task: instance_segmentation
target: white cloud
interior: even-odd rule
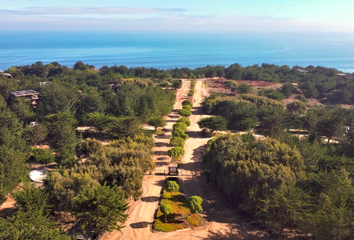
[[[100,8],[99,10],[77,9],[71,11],[72,13],[65,16],[59,16],[53,14],[49,16],[41,14],[35,15],[9,15],[0,19],[3,24],[0,25],[0,29],[4,30],[8,29],[15,30],[36,30],[40,31],[44,30],[59,31],[105,31],[154,32],[176,32],[209,33],[231,33],[243,31],[252,32],[327,32],[331,31],[344,32],[354,32],[354,26],[350,24],[346,24],[331,22],[324,22],[286,18],[278,18],[268,17],[232,15],[228,16],[199,15],[188,15],[184,9],[162,9],[128,8],[123,10],[119,8],[115,9]],[[122,16],[119,17],[102,14],[102,16],[89,16],[90,11],[95,13],[107,11],[107,14],[111,14],[121,12]],[[167,14],[159,14],[149,15],[136,13],[152,13],[154,11]],[[127,16],[127,14],[133,14],[133,16]],[[65,11],[61,11],[61,15]],[[39,11],[43,13],[46,11]],[[80,14],[74,16],[73,14]]]
[[[31,7],[19,10],[0,9],[0,14],[3,15],[47,15],[71,15],[104,14],[102,15],[110,14],[108,15],[117,14],[123,15],[132,14],[147,14],[170,13],[178,13],[185,12],[187,9],[179,8],[153,8],[131,7],[84,7],[80,8],[70,7],[53,7],[49,8],[37,7]]]

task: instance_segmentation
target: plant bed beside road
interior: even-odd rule
[[[186,228],[192,228],[200,226],[203,223],[203,219],[196,213],[192,214],[190,209],[187,205],[186,199],[183,193],[181,193],[179,189],[174,191],[171,191],[167,189],[168,182],[173,182],[177,183],[177,181],[172,180],[166,182],[163,190],[162,197],[159,208],[155,217],[154,228],[156,230],[165,232],[169,232]],[[167,209],[170,209],[167,214],[164,214],[165,211],[164,206],[167,206]]]

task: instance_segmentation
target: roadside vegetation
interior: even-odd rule
[[[169,232],[186,228],[192,227],[198,227],[204,220],[197,214],[202,212],[202,201],[203,201],[200,197],[196,196],[190,197],[187,201],[181,192],[179,186],[177,182],[173,180],[170,180],[165,183],[161,201],[160,206],[157,212],[154,224],[154,229],[160,231]]]
[[[166,125],[163,116],[171,112],[175,99],[175,90],[167,88],[163,89],[159,86],[160,80],[153,81],[146,78],[122,78],[114,74],[113,68],[103,69],[97,71],[91,66],[78,62],[72,70],[55,62],[46,66],[41,63],[9,69],[14,78],[10,79],[0,75],[0,203],[5,202],[7,193],[13,193],[16,203],[13,213],[5,218],[0,218],[0,239],[69,239],[65,232],[76,224],[83,233],[90,232],[95,236],[107,231],[120,230],[128,216],[125,214],[129,201],[138,199],[141,194],[143,174],[155,168],[152,158],[152,149],[154,142],[151,136],[152,132],[141,129],[142,124],[149,124],[157,129]],[[26,185],[29,180],[28,174],[33,163],[43,167],[51,163],[49,174],[42,188],[37,188],[32,186],[15,189],[19,186]],[[31,108],[31,102],[23,98],[13,98],[8,92],[30,88],[39,92],[39,101],[35,108]],[[86,131],[76,131],[77,126],[89,129]],[[25,201],[24,205],[19,205],[19,196]],[[44,202],[39,210],[38,202]],[[36,146],[46,146],[43,149]],[[35,121],[34,125],[28,124]]]

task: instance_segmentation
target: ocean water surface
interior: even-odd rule
[[[0,37],[0,70],[4,70],[12,66],[25,65],[40,61],[46,64],[55,61],[67,66],[72,67],[76,61],[92,64],[98,68],[104,65],[117,65],[153,67],[162,69],[187,67],[192,68],[201,67],[207,65],[223,65],[227,66],[236,62],[243,66],[266,63],[279,65],[300,66],[316,65],[336,68],[346,72],[354,72],[354,34],[252,34],[248,33],[230,34],[145,34],[110,33],[37,32],[1,32]]]

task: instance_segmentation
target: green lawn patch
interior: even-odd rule
[[[163,191],[162,197],[161,204],[167,204],[172,206],[172,210],[171,214],[167,215],[167,222],[165,222],[165,217],[159,208],[156,215],[154,225],[154,229],[159,231],[168,232],[191,227],[192,228],[200,226],[203,220],[198,214],[191,214],[190,210],[186,204],[186,200],[183,194],[179,192],[174,192],[170,193],[170,192]]]

